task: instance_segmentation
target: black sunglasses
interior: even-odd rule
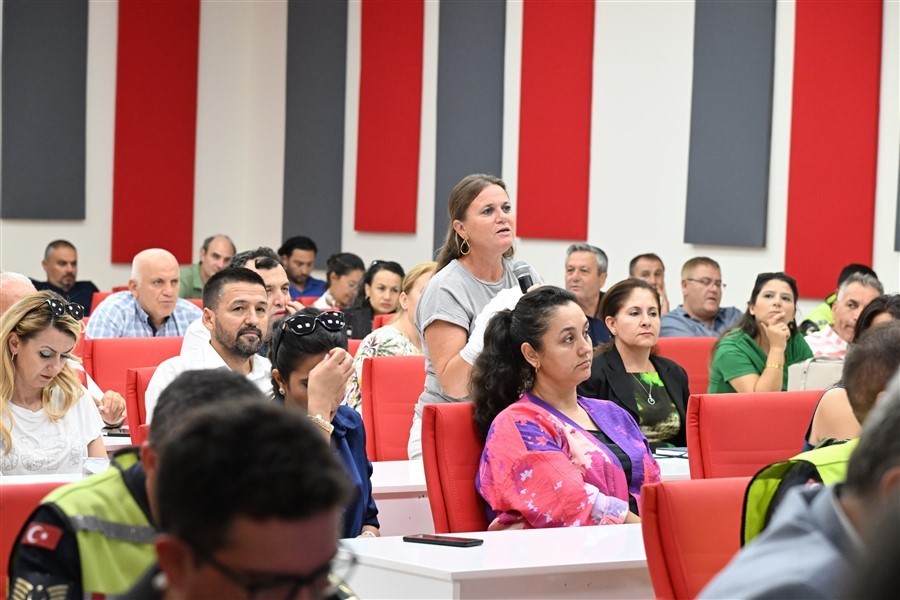
[[[317,324],[321,324],[326,330],[334,332],[339,332],[343,330],[346,324],[344,313],[340,311],[329,311],[315,315],[311,315],[303,313],[297,313],[282,322],[282,329],[288,329],[294,334],[300,336],[307,335],[314,331]]]
[[[59,318],[64,317],[67,312],[71,317],[77,321],[80,321],[84,316],[84,308],[82,305],[75,303],[68,303],[52,298],[47,298],[45,302],[52,314]]]

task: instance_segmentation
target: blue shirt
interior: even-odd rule
[[[67,300],[67,302],[79,304],[83,306],[85,310],[85,316],[90,315],[94,293],[99,291],[93,282],[89,281],[77,281],[69,291],[65,291],[47,282],[32,281],[37,291],[48,290],[53,291]]]
[[[332,421],[334,428],[331,437],[331,443],[343,463],[354,489],[354,497],[344,511],[342,538],[356,538],[362,531],[363,526],[368,525],[379,527],[377,516],[378,511],[373,497],[371,479],[373,468],[366,454],[366,441],[365,432],[360,414],[347,405],[340,405]]]
[[[309,276],[307,280],[306,285],[303,289],[299,289],[292,283],[290,283],[290,297],[295,300],[299,297],[318,297],[325,293],[325,284],[324,280],[320,280],[313,277]]]
[[[743,313],[737,307],[720,307],[714,317],[711,330],[705,323],[688,315],[681,305],[661,317],[660,337],[717,337],[738,322]]]
[[[173,312],[158,329],[154,329],[150,323],[150,317],[141,307],[130,291],[122,291],[110,295],[99,305],[87,324],[84,337],[91,338],[151,337],[161,337],[172,336],[183,337],[189,325],[202,316],[202,310],[191,302],[178,298]]]

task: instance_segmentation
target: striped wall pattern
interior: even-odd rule
[[[796,139],[804,77],[818,68],[803,52],[810,16],[847,27],[865,12],[865,34],[878,48],[896,38],[897,21],[880,15],[897,7],[882,2],[837,2],[833,16],[817,13],[815,2],[754,3],[754,17],[721,10],[727,3],[612,3],[581,1],[555,3],[344,2],[235,5],[211,2],[200,6],[196,152],[193,182],[185,167],[170,182],[144,177],[146,195],[122,195],[122,132],[115,123],[113,219],[106,228],[109,262],[126,261],[133,250],[125,242],[171,246],[186,263],[210,227],[229,229],[242,245],[275,244],[284,236],[306,232],[321,242],[320,262],[339,246],[369,258],[425,259],[444,236],[448,188],[466,171],[491,171],[506,178],[519,215],[519,251],[554,282],[565,244],[587,238],[612,254],[611,279],[622,276],[621,265],[635,253],[656,250],[665,256],[673,274],[682,260],[699,253],[716,255],[741,281],[757,271],[786,268],[799,277],[803,296],[822,296],[833,286],[834,264],[849,262],[841,245],[812,243],[815,252],[793,252],[789,242],[812,195],[796,187],[804,180],[794,148],[826,148]],[[854,238],[875,264],[898,270],[874,212],[889,215],[888,245],[899,248],[897,158],[883,162],[884,144],[897,153],[896,121],[877,102],[897,86],[896,69],[884,68],[868,49],[866,103],[875,101],[875,132],[868,128],[868,188],[840,218]],[[114,7],[91,4],[90,11],[119,11],[102,22],[116,25],[118,61],[126,60],[129,1]],[[3,169],[3,219],[21,218],[6,209],[17,204]],[[724,74],[740,71],[723,56],[755,65],[739,80],[724,82]],[[378,37],[393,20],[404,24],[395,45]],[[146,227],[163,211],[184,227]],[[212,36],[216,47],[234,47],[219,60],[203,51]],[[834,106],[827,117],[837,123],[857,110]],[[12,24],[4,13],[4,78]],[[144,148],[151,166],[164,144],[155,141]],[[835,198],[817,199],[817,211],[836,212]],[[743,45],[742,53],[722,53],[715,44]],[[83,230],[105,231],[89,214]],[[8,147],[4,128],[4,166],[17,149]],[[738,20],[751,32],[741,38],[733,30]],[[199,2],[162,3],[177,11]],[[164,209],[159,195],[182,198]],[[215,160],[233,150],[234,158],[215,168]],[[124,95],[112,81],[101,92]],[[4,101],[4,124],[16,117]],[[820,43],[834,33],[812,33]],[[192,158],[181,155],[179,167],[190,165]],[[246,61],[230,72],[229,60]],[[252,66],[273,65],[265,74]],[[264,149],[266,160],[251,154]]]

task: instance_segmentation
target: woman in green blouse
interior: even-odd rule
[[[709,393],[784,391],[787,387],[787,369],[790,365],[811,358],[813,354],[797,327],[795,319],[798,292],[796,281],[784,272],[761,273],[756,280],[747,309],[739,323],[720,338],[714,350],[710,371]]]

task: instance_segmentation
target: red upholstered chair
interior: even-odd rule
[[[641,492],[642,500],[641,511],[642,531],[650,576],[656,597],[663,600],[696,597],[713,576],[722,569],[740,548],[740,534],[744,494],[750,477],[737,477],[700,480],[673,481],[644,485]]]
[[[299,302],[304,306],[308,307],[312,305],[318,298],[318,296],[300,296],[300,297],[293,299]]]
[[[382,356],[363,360],[361,397],[362,413],[367,438],[367,455],[371,461],[407,460],[407,445],[415,406],[424,388],[425,371],[424,356]]]
[[[91,308],[91,313],[93,313],[101,302],[107,297],[113,293],[115,293],[111,291],[99,291],[93,293],[92,297]]]
[[[737,477],[754,475],[759,469],[771,463],[788,459],[802,451],[804,435],[822,391],[797,391],[793,392],[771,392],[691,395],[687,410],[687,441],[691,479],[718,477]]]
[[[373,319],[373,324],[372,329],[374,330],[388,324],[392,320],[396,317],[396,313],[385,314],[375,315]]]
[[[125,396],[128,425],[133,445],[140,445],[146,438],[147,430],[146,426],[147,420],[145,401],[145,393],[152,377],[158,367],[131,368],[127,370],[126,379],[126,392]]]
[[[351,356],[355,356],[355,355],[359,348],[361,344],[362,340],[360,339],[348,339],[348,352]]]
[[[202,298],[192,298],[187,300],[190,302],[201,309],[203,308],[203,303]]]
[[[183,340],[183,337],[159,337],[157,338],[120,338],[94,339],[84,346],[82,357],[85,369],[103,391],[114,390],[123,395],[126,389],[126,372],[130,368],[157,366],[163,361],[179,354]]]
[[[712,350],[717,338],[707,337],[688,337],[686,338],[658,338],[656,349],[659,355],[672,360],[684,368],[687,373],[689,381],[689,390],[691,394],[703,394],[707,392],[709,383],[709,368]]]
[[[65,483],[64,481],[42,481],[31,483],[5,483],[0,486],[0,507],[2,507],[2,516],[0,516],[0,590],[7,590],[7,569],[12,550],[26,520],[47,494]]]
[[[483,448],[483,441],[477,430],[473,417],[473,405],[467,402],[444,404],[431,404],[424,407],[422,423],[422,447],[427,491],[436,533],[447,533],[485,531],[489,525],[485,512],[485,504],[474,487]]]

